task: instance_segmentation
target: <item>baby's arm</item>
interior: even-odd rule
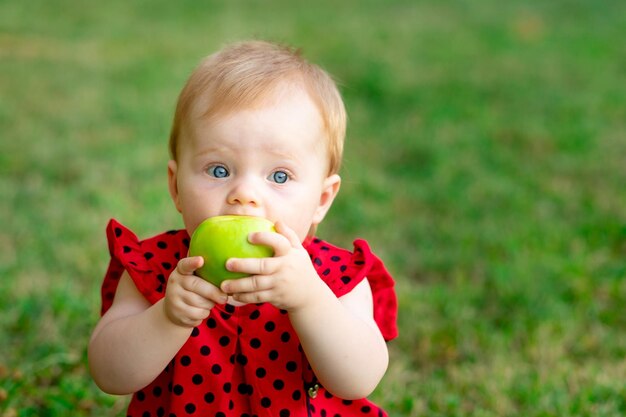
[[[89,362],[92,375],[98,386],[106,392],[114,394],[126,394],[135,392],[152,382],[163,370],[189,337],[194,326],[207,317],[215,302],[210,300],[225,301],[225,296],[214,286],[193,275],[193,271],[201,265],[202,258],[185,258],[179,262],[176,270],[170,275],[165,298],[152,305],[139,292],[127,272],[123,273],[118,286],[113,304],[101,319],[94,330],[89,345]]]
[[[376,388],[388,366],[388,350],[380,331],[373,319],[372,294],[368,281],[365,279],[349,293],[337,300],[328,287],[320,288],[320,294],[312,296],[311,300],[316,300],[305,307],[294,310],[289,313],[292,324],[298,334],[306,355],[316,375],[324,387],[339,397],[346,399],[354,399],[366,397]]]

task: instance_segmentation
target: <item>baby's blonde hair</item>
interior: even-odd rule
[[[235,110],[249,108],[261,102],[285,82],[302,86],[316,105],[322,118],[327,139],[327,146],[329,162],[329,175],[338,173],[342,157],[346,126],[346,113],[342,98],[334,81],[326,71],[304,59],[299,50],[285,46],[263,41],[247,41],[233,44],[205,58],[190,76],[179,96],[170,136],[169,147],[172,159],[177,160],[179,143],[185,124],[190,121],[191,113],[199,111],[201,116],[209,118]]]

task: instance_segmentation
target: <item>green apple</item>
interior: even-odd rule
[[[189,250],[189,256],[202,256],[205,264],[194,273],[199,276],[219,287],[222,281],[229,279],[234,279],[247,276],[246,274],[228,271],[225,267],[226,261],[230,258],[257,258],[270,257],[274,255],[273,249],[267,246],[250,244],[248,240],[249,234],[253,232],[269,231],[275,232],[274,224],[265,218],[248,216],[233,216],[229,215],[208,218],[197,227],[191,238]]]

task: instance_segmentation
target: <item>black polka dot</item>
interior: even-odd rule
[[[131,252],[131,248],[130,247],[125,245],[124,247],[123,245],[123,251],[124,253],[128,253]]]
[[[245,383],[240,383],[238,386],[238,390],[239,394],[244,395],[248,394],[251,390],[252,392],[252,387]]]
[[[157,410],[156,415],[157,413],[157,417],[164,417],[165,413],[165,411],[163,407],[159,407]]]
[[[209,318],[206,322],[207,327],[213,329],[217,327],[217,323],[214,318],[210,317]]]
[[[138,391],[136,394],[136,396],[137,400],[142,401],[146,400],[145,399],[145,393],[142,391]]]
[[[232,384],[229,382],[228,382],[223,385],[223,391],[226,393],[230,393],[232,389]]]
[[[219,344],[223,347],[227,346],[230,342],[230,338],[227,336],[222,336],[219,340]]]
[[[210,348],[207,346],[205,345],[200,348],[200,352],[202,356],[208,356],[210,353]]]
[[[173,267],[172,266],[171,263],[167,262],[162,262],[161,264],[164,269],[169,270]]]
[[[177,384],[177,385],[174,386],[172,392],[176,395],[182,395],[184,391],[184,390],[183,386]]]
[[[142,417],[151,417],[151,416],[150,412],[146,411],[142,413]]]
[[[342,273],[346,271],[347,269],[347,265],[341,265],[341,267],[339,268]]]
[[[260,316],[260,311],[258,310],[254,310],[249,316],[249,317],[251,320],[255,320],[259,318]]]
[[[196,406],[192,403],[189,403],[185,405],[185,411],[189,414],[193,414],[196,410]]]
[[[224,413],[220,411],[221,412],[217,412],[215,415],[215,417],[226,417],[225,413]]]
[[[261,348],[260,347],[261,345],[261,341],[257,338],[253,338],[250,342],[250,346],[255,349]]]
[[[248,359],[245,355],[241,354],[238,354],[236,359],[237,363],[238,363],[243,366],[247,365],[248,361]]]
[[[183,244],[187,247],[189,247],[189,239],[185,238],[183,240]]]
[[[167,243],[163,241],[159,241],[158,243],[157,241],[157,247],[161,249],[166,249],[167,247]]]
[[[361,408],[361,412],[365,413],[369,413],[371,411],[371,407],[366,405],[362,407]]]
[[[163,284],[167,283],[166,282],[165,276],[162,274],[158,274],[157,277],[158,281]]]
[[[275,330],[276,326],[274,322],[272,321],[268,321],[265,325],[264,327],[267,332],[271,332]]]
[[[279,417],[290,417],[290,411],[287,409],[281,409],[279,413]]]
[[[297,363],[293,361],[288,361],[286,365],[286,369],[290,372],[295,372],[297,369]]]
[[[117,226],[114,230],[116,237],[120,237],[122,233],[122,229],[118,227]]]
[[[180,360],[181,365],[185,366],[189,366],[191,363],[191,359],[189,356],[185,355],[186,356],[182,356]]]
[[[149,260],[154,257],[154,254],[150,252],[145,252],[143,255],[146,260]]]
[[[209,404],[214,402],[215,398],[215,395],[211,392],[209,392],[204,395],[204,401]]]
[[[282,390],[283,389],[285,385],[283,381],[279,379],[278,379],[274,381],[273,384],[274,389],[278,390]]]
[[[155,397],[160,397],[162,393],[162,391],[161,387],[157,386],[153,388],[153,392],[152,392]]]
[[[261,406],[265,408],[269,408],[271,406],[271,402],[270,398],[266,397],[263,397],[261,400]]]
[[[271,350],[273,351],[270,351],[268,356],[270,360],[274,361],[275,360],[277,359],[279,355],[277,351],[275,350]]]
[[[328,268],[322,272],[323,277],[324,276],[328,276],[329,275],[331,271],[330,268]]]
[[[202,375],[198,374],[195,374],[192,378],[192,380],[193,384],[198,385],[202,384],[203,380],[203,379]]]
[[[291,337],[289,333],[287,332],[283,332],[280,337],[281,341],[286,343],[287,342],[289,341]]]
[[[222,371],[222,369],[220,365],[218,364],[214,364],[211,368],[211,372],[216,375],[220,374]]]
[[[331,259],[331,261],[336,262],[340,261],[342,259],[338,256],[332,256]]]
[[[267,372],[264,368],[260,367],[261,368],[257,368],[256,372],[256,376],[259,378],[262,378],[266,376]]]
[[[321,259],[316,257],[313,261],[314,264],[321,267],[322,263]]]
[[[292,394],[292,399],[295,401],[299,401],[302,397],[302,392],[299,390],[295,390]]]
[[[225,311],[231,314],[233,314],[234,313],[236,309],[235,306],[234,306],[230,304],[226,304],[224,307]]]
[[[346,284],[350,283],[351,279],[349,276],[343,276],[342,275],[341,280],[344,284]]]
[[[191,334],[191,337],[195,337],[199,336],[200,332],[198,328],[196,327],[194,327]]]

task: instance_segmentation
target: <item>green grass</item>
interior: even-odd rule
[[[400,337],[390,344],[393,362],[373,398],[396,416],[618,416],[626,414],[626,64],[626,3],[619,0],[496,1],[488,0],[317,2],[315,7],[288,1],[252,2],[184,1],[97,2],[4,0],[0,4],[0,416],[123,416],[125,399],[102,394],[91,381],[86,368],[86,343],[99,314],[99,286],[108,261],[103,227],[111,216],[119,219],[145,237],[181,224],[166,190],[167,137],[177,93],[197,61],[226,42],[257,36],[301,46],[306,56],[330,70],[341,83],[350,117],[342,192],[319,234],[344,246],[357,236],[367,238],[397,277],[400,306]]]

